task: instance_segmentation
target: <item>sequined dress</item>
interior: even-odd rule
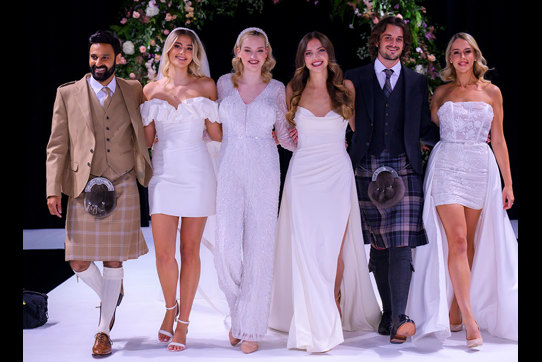
[[[266,334],[269,314],[276,224],[277,220],[280,182],[280,170],[277,146],[272,136],[273,127],[282,146],[293,151],[295,146],[288,135],[286,116],[285,86],[280,82],[272,79],[256,98],[246,105],[231,80],[231,73],[218,78],[217,84],[219,107],[219,119],[223,127],[223,138],[220,152],[217,179],[215,262],[219,285],[226,297],[229,306],[233,336],[245,340],[254,341],[259,340]]]

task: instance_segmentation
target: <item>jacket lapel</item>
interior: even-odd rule
[[[365,72],[361,73],[361,86],[363,90],[364,99],[366,108],[371,122],[372,124],[374,121],[374,101],[373,82],[376,81],[376,76],[374,70],[374,63],[370,63],[373,65],[364,68]]]
[[[80,113],[86,124],[93,134],[94,130],[91,113],[91,108],[89,96],[89,87],[87,79],[88,75],[87,73],[82,79],[77,82],[76,87],[76,94],[75,98],[78,105],[80,109]]]
[[[405,124],[411,120],[416,119],[415,114],[419,111],[417,106],[419,103],[413,98],[418,95],[411,89],[415,83],[415,79],[416,73],[410,69],[402,65],[402,72],[404,75],[404,85],[405,115],[404,120]]]
[[[125,96],[131,94],[131,91],[128,86],[123,79],[117,77],[116,79],[118,88],[119,87],[130,118],[133,125],[138,119],[137,115],[134,112],[140,108],[136,105],[134,97]],[[134,129],[138,129],[135,126]]]

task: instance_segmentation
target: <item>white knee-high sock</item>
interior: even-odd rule
[[[103,279],[102,275],[99,269],[94,262],[91,262],[89,267],[84,271],[80,272],[74,271],[77,277],[79,278],[93,289],[101,300],[102,299]]]
[[[103,267],[103,278],[102,301],[100,322],[98,328],[98,332],[102,332],[108,334],[110,333],[109,326],[117,305],[123,277],[123,268],[111,268]]]

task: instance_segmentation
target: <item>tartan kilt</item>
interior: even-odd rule
[[[422,215],[423,211],[423,179],[411,168],[405,153],[395,157],[384,154],[378,157],[368,155],[362,159],[355,169],[355,176],[362,223],[364,242],[378,248],[402,247],[406,246],[415,247],[427,244],[428,240],[423,223]],[[368,193],[368,188],[373,172],[381,166],[388,166],[395,169],[403,180],[405,185],[405,195],[399,204],[389,208],[383,209],[377,208],[369,198]]]
[[[92,261],[123,261],[136,258],[147,253],[148,249],[141,230],[140,199],[135,177],[133,171],[122,176],[113,182],[117,199],[117,205],[111,214],[104,218],[98,219],[87,213],[84,208],[84,192],[76,198],[68,198],[66,223],[65,260]]]

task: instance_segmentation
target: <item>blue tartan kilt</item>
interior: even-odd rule
[[[405,153],[394,157],[384,154],[378,157],[368,155],[362,159],[355,169],[355,176],[362,223],[364,242],[378,248],[402,247],[406,246],[415,247],[427,244],[428,240],[422,220],[423,204],[423,179],[411,168]],[[369,198],[368,193],[368,188],[373,172],[381,166],[388,166],[395,169],[403,180],[405,185],[405,195],[399,204],[389,208],[383,209],[377,208]]]

